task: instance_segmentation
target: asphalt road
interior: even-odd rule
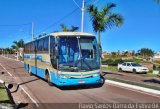
[[[64,103],[160,103],[160,97],[158,96],[152,95],[145,93],[133,90],[127,89],[122,87],[109,84],[105,84],[101,87],[97,87],[93,86],[85,87],[79,86],[81,87],[71,87],[63,89],[54,86],[50,86],[43,80],[35,76],[29,76],[29,75],[24,69],[23,63],[13,60],[5,58],[1,56],[0,57],[0,63],[5,69],[6,70],[17,79],[18,83],[20,83],[22,87],[23,86],[26,91],[36,102],[40,106],[47,108],[52,108],[57,106],[62,108],[77,109],[73,106],[77,106],[77,108],[83,108],[78,104],[61,104]],[[53,104],[53,103],[57,103],[58,104]]]

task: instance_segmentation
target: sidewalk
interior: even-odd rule
[[[148,85],[157,86],[155,87],[160,87],[160,78],[156,77],[143,77],[138,74],[135,74],[123,72],[117,72],[103,71],[103,73],[107,79],[107,77],[110,78],[114,78],[122,80],[131,81],[131,82],[140,83]]]

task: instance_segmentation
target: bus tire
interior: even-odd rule
[[[48,70],[46,70],[45,73],[45,79],[48,83],[49,86],[53,86],[52,82],[51,84],[50,76]]]
[[[100,85],[101,88],[103,86],[105,82],[105,78],[101,75],[100,76],[100,80],[101,78],[100,82],[99,86]]]
[[[28,65],[28,72],[30,76],[32,76],[31,67],[32,66]]]

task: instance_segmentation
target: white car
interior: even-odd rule
[[[129,72],[138,73],[147,73],[149,71],[148,68],[138,63],[134,62],[125,62],[121,64],[118,64],[118,70],[121,72],[125,71]]]

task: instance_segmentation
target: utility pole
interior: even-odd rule
[[[2,57],[3,55],[3,47],[2,49]]]
[[[82,14],[81,27],[81,32],[84,32],[84,16],[85,6],[85,2],[86,1],[82,0],[82,6],[81,11],[82,9]]]
[[[32,42],[34,39],[34,23],[32,21]]]

